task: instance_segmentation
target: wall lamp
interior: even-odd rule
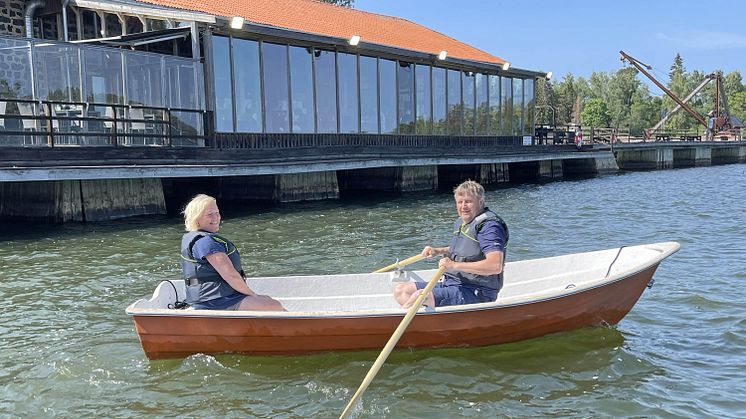
[[[245,21],[243,17],[239,16],[235,16],[231,18],[231,22],[230,24],[231,28],[236,29],[242,29]]]
[[[445,60],[447,56],[447,51],[443,50],[441,50],[438,55],[438,59],[441,60]]]
[[[349,45],[353,46],[357,46],[359,43],[361,39],[362,38],[358,35],[354,35],[348,40]]]
[[[545,76],[546,80],[551,80],[551,79],[553,75],[552,71],[548,71],[550,72],[547,72]]]
[[[502,66],[502,68],[505,72],[506,71],[510,68],[511,64],[509,62],[505,62]]]

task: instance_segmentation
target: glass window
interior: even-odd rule
[[[337,132],[337,95],[336,74],[335,55],[334,51],[315,50],[315,70],[316,104],[317,132],[324,133],[330,133]]]
[[[432,90],[433,112],[433,134],[446,134],[446,71],[444,68],[432,67]]]
[[[291,88],[292,106],[292,131],[299,133],[314,133],[313,95],[312,48],[298,47],[290,46],[290,53]]]
[[[524,129],[523,131],[524,135],[533,135],[534,115],[534,79],[525,79],[524,82]]]
[[[81,12],[83,39],[92,39],[96,38],[101,37],[100,31],[101,27],[101,22],[100,18],[96,12],[92,10],[83,9]],[[73,20],[75,19],[70,19],[70,15],[68,15],[68,20]]]
[[[448,135],[461,135],[462,123],[462,112],[461,77],[461,72],[457,70],[449,70],[447,72],[448,91],[447,100],[448,106],[447,125]]]
[[[34,47],[34,54],[36,70],[37,94],[38,98],[42,100],[71,101],[81,101],[78,47],[61,44],[39,43]]]
[[[501,77],[501,115],[502,119],[501,130],[501,135],[508,136],[512,135],[512,78],[506,77]]]
[[[366,133],[379,133],[378,119],[379,115],[378,106],[378,73],[377,58],[372,57],[360,56],[359,60],[360,70],[360,95],[361,117],[361,132]]]
[[[501,125],[500,104],[501,100],[500,77],[495,75],[489,75],[489,107],[490,129],[490,135],[501,135]]]
[[[196,60],[192,60],[164,57],[166,80],[166,90],[167,106],[174,108],[194,109],[197,110],[203,108],[202,92],[204,91],[202,84],[202,65]]]
[[[290,131],[289,105],[289,97],[287,51],[287,45],[274,44],[263,42],[262,47],[263,79],[264,95],[265,132],[272,133],[284,133]],[[235,67],[235,70],[240,71],[240,67]]]
[[[122,65],[121,52],[117,50],[107,49],[88,48],[83,50],[83,58],[84,92],[85,100],[89,102],[103,103],[122,104],[123,100],[122,90],[123,86],[122,79]]]
[[[163,80],[162,63],[161,56],[150,54],[128,52],[124,52],[127,99],[127,104],[163,107],[163,93],[162,88],[164,84]]]
[[[234,38],[233,45],[234,86],[236,107],[236,132],[262,132],[262,109],[259,54],[259,42]],[[227,101],[216,92],[217,101]]]
[[[202,116],[200,112],[171,111],[170,115],[171,131],[171,135],[192,135],[190,136],[202,135],[204,132],[202,124]],[[203,140],[191,138],[177,138],[172,138],[172,143],[177,146],[203,146]]]
[[[105,16],[106,33],[106,37],[109,37],[122,35],[122,24],[118,16],[114,14],[106,13]]]
[[[488,96],[488,75],[479,73],[476,76],[476,135],[489,135],[488,125],[489,121]]]
[[[229,132],[234,130],[233,123],[233,105],[231,85],[230,62],[230,41],[228,37],[212,36],[212,43],[213,66],[214,88],[215,112],[215,129],[219,132]]]
[[[0,72],[0,96],[6,98],[14,98],[31,99],[32,94],[31,81],[30,42],[23,40],[8,38],[0,38],[0,51],[2,51],[2,57],[4,62],[8,63],[12,62],[14,71],[4,71]]]
[[[475,132],[475,73],[471,72],[463,72],[463,100],[464,104],[463,121],[463,135],[473,136]]]
[[[431,85],[430,66],[420,65],[416,65],[416,72],[416,133],[421,134],[430,134],[432,131],[431,106]]]
[[[340,133],[359,133],[358,93],[357,68],[357,56],[352,54],[338,53],[339,87],[339,97]]]
[[[68,40],[71,41],[78,40],[78,19],[76,18],[70,18],[71,15],[68,15]],[[59,39],[64,40],[63,36]],[[71,16],[75,17],[75,15]]]
[[[513,126],[513,135],[519,136],[522,135],[522,131],[523,105],[523,79],[513,79]]]
[[[415,103],[414,96],[414,64],[403,62],[399,62],[398,71],[398,99],[399,121],[399,134],[410,134],[414,133],[414,117],[415,111],[414,107]]]
[[[144,32],[142,21],[138,17],[134,16],[126,16],[124,26],[125,24],[127,34],[131,34],[140,33]]]
[[[396,122],[397,118],[397,88],[396,77],[397,65],[395,61],[380,59],[379,62],[380,84],[380,119],[381,133],[386,134],[397,134],[397,126]]]
[[[37,21],[41,29],[41,33],[38,37],[38,32],[35,27],[35,37],[44,39],[48,39],[57,40],[58,34],[57,15],[48,15],[39,17],[38,21]]]

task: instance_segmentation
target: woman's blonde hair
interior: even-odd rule
[[[185,222],[184,222],[186,231],[196,231],[199,229],[197,219],[202,216],[205,209],[208,205],[216,201],[215,197],[203,194],[198,194],[188,203],[182,212],[184,216]]]
[[[455,188],[454,189],[454,197],[458,195],[470,194],[476,198],[483,206],[485,191],[483,186],[475,181],[467,180],[462,183]]]

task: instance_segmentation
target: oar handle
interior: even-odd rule
[[[421,254],[417,254],[419,255],[412,256],[396,263],[394,263],[379,269],[371,273],[378,273],[387,272],[397,268],[398,267],[402,267],[421,260],[427,256]]]
[[[421,305],[427,296],[432,290],[440,277],[445,273],[445,267],[441,267],[436,272],[410,308],[370,369],[356,392],[351,399],[342,413],[340,419],[347,418],[351,412],[352,408],[381,368],[387,358],[394,348],[419,309]]]

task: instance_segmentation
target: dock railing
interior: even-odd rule
[[[206,113],[200,110],[88,102],[44,101],[4,98],[0,103],[0,146],[19,147],[96,146],[120,146],[205,147],[205,125]]]

